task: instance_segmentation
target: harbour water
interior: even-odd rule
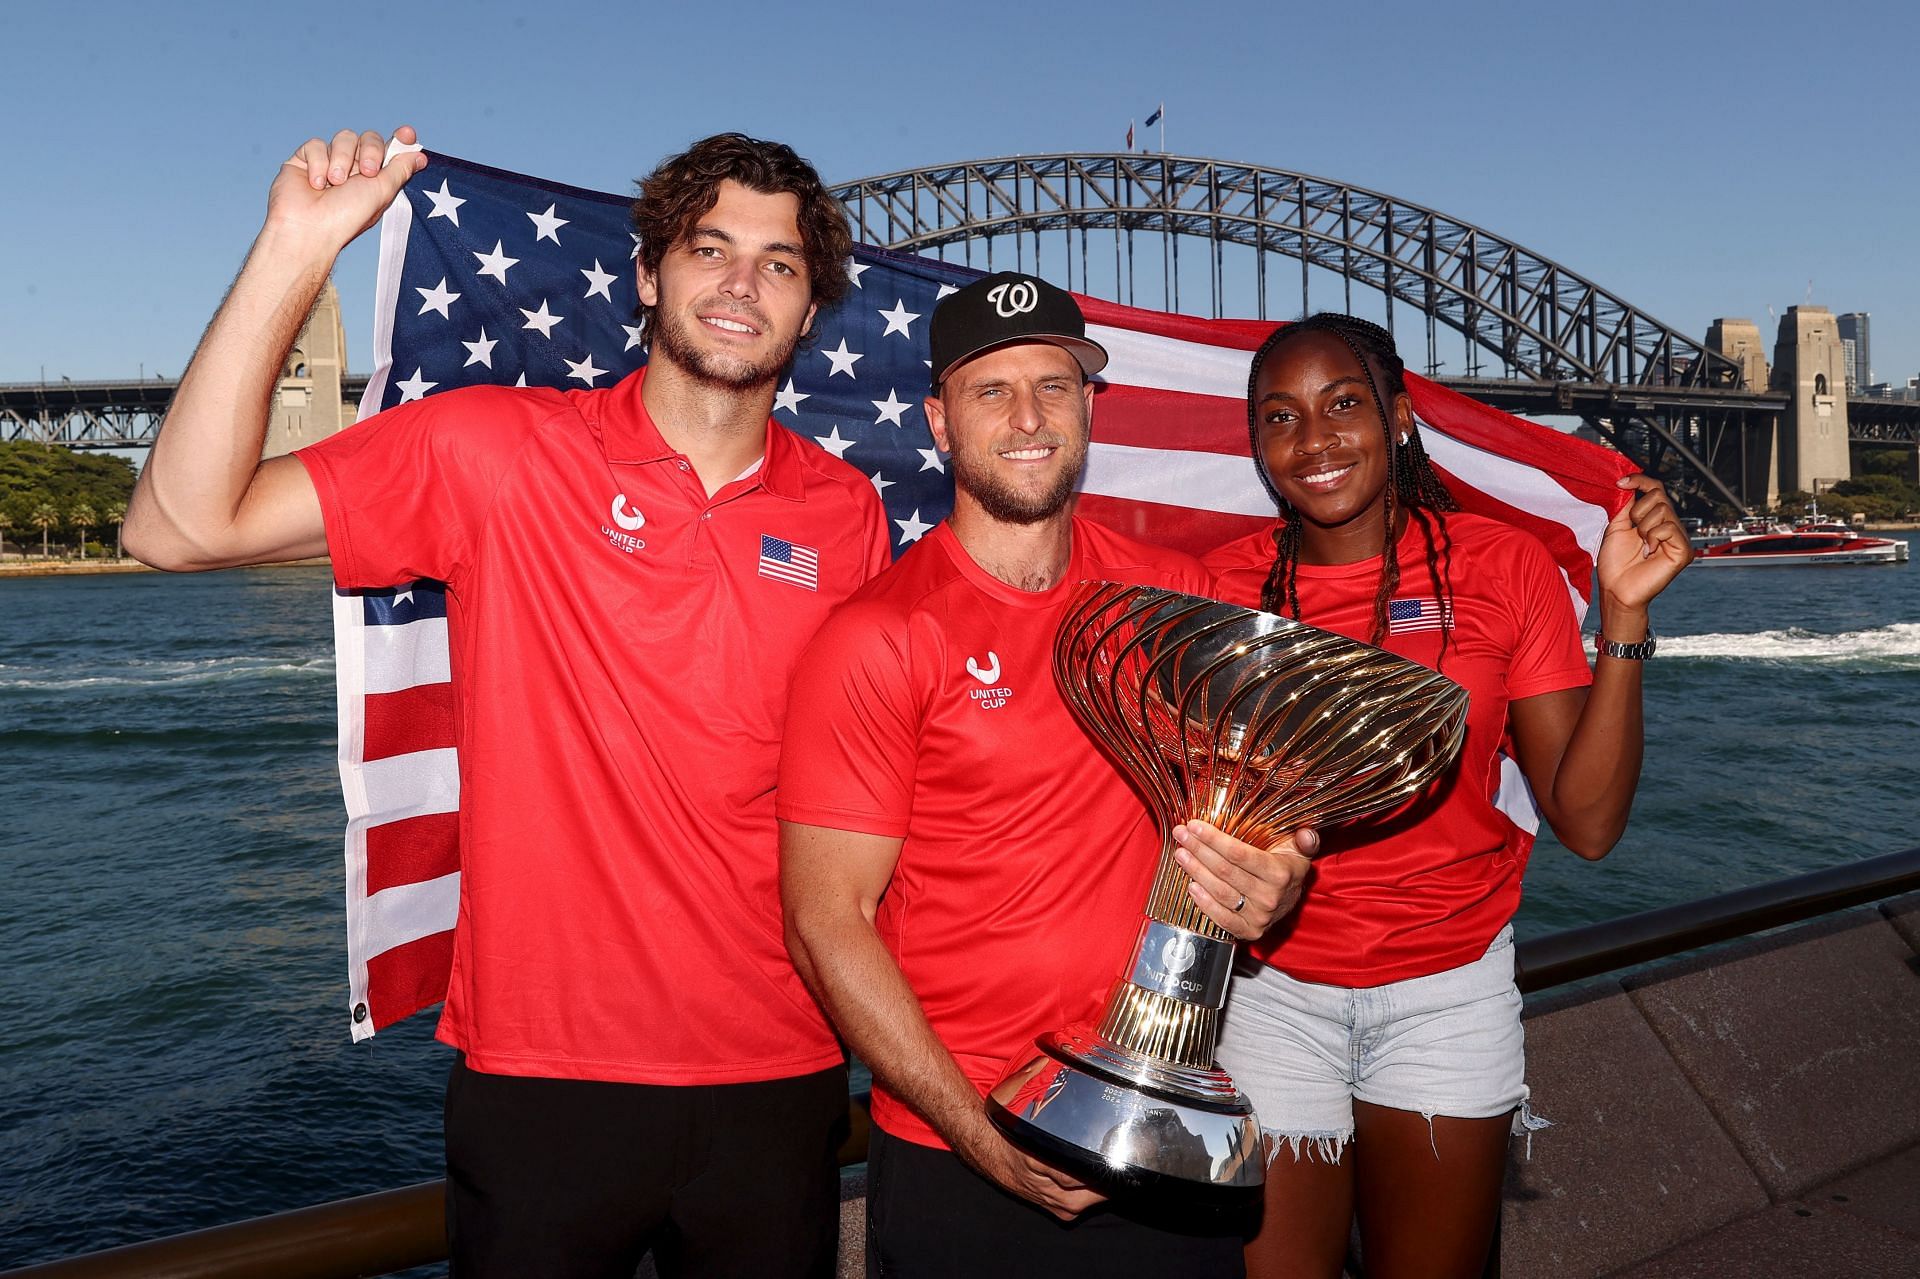
[[[353,1046],[346,1032],[339,796],[333,758],[333,667],[324,569],[265,569],[180,578],[146,575],[0,580],[0,1269],[438,1176],[439,1104],[448,1057],[420,1018]],[[1661,653],[1648,667],[1646,774],[1629,834],[1607,861],[1591,866],[1542,840],[1517,926],[1524,937],[1920,844],[1915,745],[1920,742],[1920,567],[1733,570],[1685,575],[1655,607]]]

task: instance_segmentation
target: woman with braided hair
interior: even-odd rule
[[[1362,319],[1324,312],[1276,331],[1253,357],[1248,415],[1256,464],[1280,511],[1273,528],[1229,544],[1208,558],[1222,597],[1372,643],[1441,671],[1470,690],[1468,730],[1459,761],[1420,797],[1387,816],[1326,831],[1301,907],[1249,950],[1228,1001],[1219,1056],[1254,1101],[1271,1145],[1264,1218],[1246,1253],[1250,1276],[1338,1276],[1356,1212],[1367,1279],[1481,1275],[1497,1215],[1510,1133],[1542,1125],[1528,1111],[1510,922],[1539,816],[1568,848],[1591,860],[1605,855],[1623,832],[1641,767],[1641,661],[1653,651],[1648,604],[1692,558],[1688,542],[1661,485],[1641,474],[1620,480],[1635,496],[1609,524],[1597,559],[1601,655],[1590,672],[1564,577],[1540,542],[1517,528],[1461,511],[1428,461],[1390,334]]]

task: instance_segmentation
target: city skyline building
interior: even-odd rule
[[[1847,376],[1849,392],[1865,393],[1873,383],[1870,349],[1870,312],[1849,312],[1837,316],[1838,331],[1842,340],[1851,344],[1848,360]]]

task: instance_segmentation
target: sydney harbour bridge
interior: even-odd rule
[[[1742,351],[1680,332],[1578,272],[1489,230],[1392,195],[1273,167],[1158,154],[1102,153],[1005,157],[926,167],[836,185],[862,242],[992,269],[1019,268],[1116,302],[1200,315],[1291,318],[1318,308],[1366,314],[1393,329],[1409,367],[1484,402],[1525,416],[1576,419],[1668,483],[1689,507],[1754,509],[1796,483],[1777,459],[1796,455],[1795,435],[1817,428],[1797,419],[1818,411],[1820,432],[1843,426],[1838,466],[1845,469],[1848,446],[1920,446],[1920,402],[1795,394],[1793,369],[1768,375],[1754,326],[1736,321],[1750,337]],[[79,448],[138,448],[151,442],[174,387],[172,381],[61,382],[0,385],[0,439],[39,440]],[[342,393],[356,399],[365,375],[343,380]]]

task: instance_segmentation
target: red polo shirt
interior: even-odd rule
[[[462,877],[450,983],[438,1033],[482,1072],[664,1084],[723,1083],[794,1076],[834,1064],[842,1053],[783,949],[773,795],[789,677],[802,648],[834,605],[889,561],[884,518],[870,482],[856,470],[770,422],[762,464],[708,497],[688,461],[665,444],[642,402],[643,371],[603,390],[461,389],[400,406],[300,453],[319,494],[337,583],[367,589],[425,576],[447,582],[460,761]]]
[[[1382,648],[1445,674],[1470,692],[1467,733],[1457,762],[1421,795],[1391,813],[1328,828],[1301,906],[1249,949],[1256,957],[1302,981],[1365,988],[1436,973],[1477,959],[1516,911],[1538,816],[1509,740],[1508,711],[1511,701],[1589,685],[1591,677],[1565,579],[1544,546],[1524,530],[1473,514],[1432,515],[1447,533],[1445,552],[1433,547],[1434,561],[1451,593],[1451,625],[1429,567],[1427,539],[1411,520],[1398,541],[1399,579]],[[1298,565],[1298,592],[1305,623],[1359,640],[1369,640],[1382,561],[1378,556],[1348,565]],[[1228,543],[1206,557],[1224,600],[1256,608],[1276,551],[1270,529]]]
[[[1157,827],[1136,792],[1078,725],[1057,689],[1050,664],[1055,633],[1079,579],[1107,579],[1205,594],[1211,582],[1195,560],[1075,519],[1070,565],[1060,587],[1036,594],[1011,587],[977,566],[945,523],[841,608],[819,633],[795,679],[780,777],[779,816],[793,822],[904,839],[876,924],[939,1037],[983,1096],[1015,1055],[1028,1053],[1036,1035],[1095,1017],[1127,959],[1145,907],[1160,847]],[[876,1084],[873,1120],[888,1133],[926,1146],[945,1143],[903,1100]]]

